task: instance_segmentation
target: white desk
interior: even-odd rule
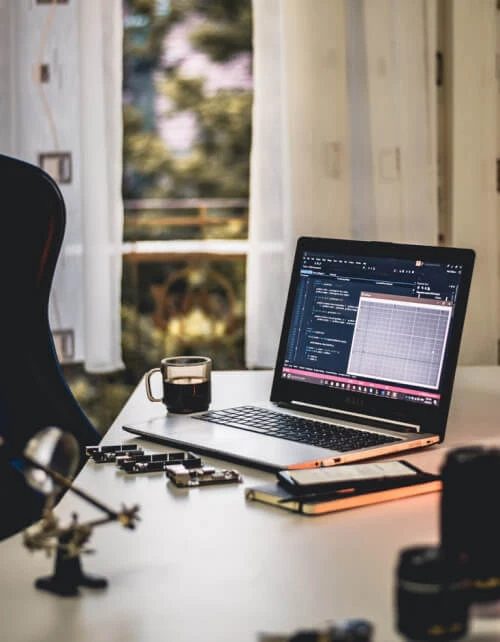
[[[115,465],[89,463],[77,478],[76,484],[112,507],[140,503],[142,520],[135,531],[128,531],[115,522],[96,529],[90,541],[97,553],[83,557],[84,570],[106,576],[111,584],[104,592],[83,590],[80,597],[62,598],[33,588],[34,578],[52,573],[53,561],[40,552],[28,553],[19,534],[0,543],[0,640],[7,642],[195,642],[256,642],[259,631],[291,633],[301,628],[324,627],[329,621],[358,617],[374,622],[376,642],[402,640],[395,631],[393,601],[394,569],[401,547],[438,543],[439,497],[437,493],[316,517],[302,516],[244,499],[244,488],[260,481],[273,480],[274,475],[238,466],[244,477],[244,484],[188,489],[173,489],[162,473],[139,476],[120,474]],[[492,367],[459,368],[445,442],[446,448],[475,443],[500,444],[500,368]],[[213,403],[234,404],[267,397],[271,379],[270,372],[214,372]],[[147,402],[142,381],[104,438],[103,445],[135,440],[120,428],[124,422],[138,422],[163,412],[161,405]],[[56,511],[65,520],[75,509],[82,520],[99,515],[96,510],[69,492]],[[473,620],[469,640],[500,640],[500,620]],[[446,450],[443,446],[405,457],[426,468],[439,467]],[[144,441],[140,443],[149,450],[164,451],[163,447]],[[229,464],[204,458],[222,468]]]

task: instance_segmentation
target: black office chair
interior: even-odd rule
[[[80,445],[79,469],[85,461],[84,446],[99,443],[100,436],[79,405],[68,386],[60,367],[49,324],[48,303],[55,269],[63,239],[66,222],[66,210],[61,192],[52,178],[38,167],[0,154],[0,230],[2,242],[0,252],[0,291],[2,299],[0,318],[0,436],[3,440],[0,450],[0,540],[23,529],[40,517],[44,498],[25,483],[23,471],[22,453],[27,442],[39,430],[48,426],[56,426],[73,434]]]

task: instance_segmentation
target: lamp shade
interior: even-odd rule
[[[58,484],[43,468],[53,471],[67,479],[71,479],[76,471],[79,458],[79,449],[77,441],[73,435],[54,426],[50,426],[41,430],[27,443],[24,453],[27,463],[25,474],[26,480],[29,485],[46,495],[53,493],[57,490]]]

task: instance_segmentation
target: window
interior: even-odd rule
[[[249,160],[252,98],[251,0],[227,2],[179,1],[164,3],[125,0],[124,5],[124,165],[123,192],[125,208],[123,294],[124,328],[128,341],[124,343],[124,360],[131,353],[144,369],[157,363],[157,355],[151,360],[144,349],[148,344],[157,346],[158,355],[207,351],[213,355],[216,368],[243,368],[244,291],[248,213]]]

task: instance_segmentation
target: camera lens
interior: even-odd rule
[[[439,548],[427,546],[417,546],[401,550],[397,567],[396,596],[397,630],[408,639],[416,641],[429,640],[454,640],[467,634],[469,605],[467,581],[463,578],[461,566],[450,565],[443,556]]]
[[[456,449],[449,452],[441,471],[443,485],[441,499],[441,543],[443,554],[450,564],[459,563],[466,568],[465,573],[469,577],[471,590],[470,601],[480,604],[500,600],[500,527],[497,513],[491,503],[491,493],[500,489],[500,450],[476,446]]]

